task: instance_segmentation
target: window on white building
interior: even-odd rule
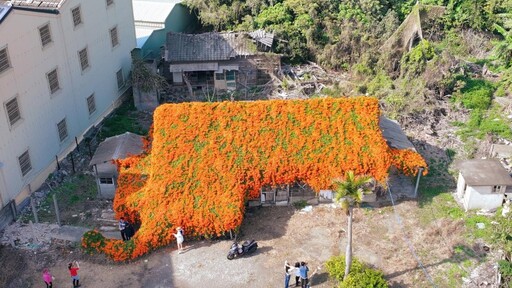
[[[25,152],[18,157],[19,165],[21,170],[22,176],[24,176],[28,174],[32,169],[30,157],[29,152],[27,149]]]
[[[96,106],[94,94],[93,94],[88,97],[87,98],[87,104],[89,115],[93,114],[96,110]]]
[[[71,10],[72,14],[73,21],[74,27],[75,27],[82,23],[81,13],[80,6],[77,6]]]
[[[113,179],[111,178],[104,177],[100,177],[99,180],[100,180],[100,184],[113,184]]]
[[[60,141],[62,142],[68,137],[68,133],[66,121],[66,117],[59,122],[57,123],[57,127]]]
[[[55,69],[47,73],[47,77],[49,85],[50,91],[52,94],[59,90],[60,89],[57,71],[57,68],[55,68]]]
[[[106,0],[107,7],[108,6],[109,6],[113,4],[114,4],[114,0]]]
[[[111,43],[112,47],[115,47],[120,44],[119,43],[118,33],[117,26],[110,29],[110,33]]]
[[[501,186],[497,185],[495,186],[493,186],[493,188],[492,192],[495,193],[500,193],[501,191]]]
[[[7,70],[11,67],[8,55],[7,47],[5,47],[0,49],[0,73],[1,73]]]
[[[122,68],[121,69],[117,71],[116,75],[118,88],[119,90],[123,88],[125,83],[124,84],[124,80]]]
[[[78,54],[82,71],[83,71],[89,67],[89,63],[88,56],[87,48],[81,49],[83,50],[78,51]]]
[[[17,97],[14,97],[14,98],[4,103],[5,108],[8,118],[10,126],[12,126],[16,123],[21,119],[21,116],[18,104]]]
[[[50,43],[52,42],[51,32],[50,30],[50,26],[51,25],[47,24],[40,27],[39,28],[39,32],[42,45],[44,47]]]

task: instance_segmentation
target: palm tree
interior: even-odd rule
[[[494,27],[497,32],[502,35],[504,39],[496,43],[494,49],[494,53],[497,58],[503,61],[503,62],[507,67],[509,66],[511,61],[512,61],[512,30],[508,30],[508,31],[503,27],[497,24],[494,24]]]
[[[338,179],[333,181],[334,189],[336,193],[335,201],[341,205],[341,207],[346,213],[348,217],[348,235],[346,251],[346,262],[344,278],[346,278],[349,273],[352,262],[352,230],[353,208],[358,206],[362,201],[364,193],[365,194],[371,193],[367,184],[373,179],[368,176],[356,176],[353,171],[347,171],[344,179]]]

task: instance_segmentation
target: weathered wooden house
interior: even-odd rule
[[[276,187],[272,187],[266,186],[261,189],[260,199],[252,199],[248,202],[250,206],[263,205],[287,205],[294,202],[303,200],[309,203],[332,202],[335,197],[335,192],[331,190],[320,190],[318,194],[313,191],[306,183],[297,182],[292,185],[287,185]],[[398,123],[381,115],[379,122],[379,127],[386,142],[391,148],[402,149],[416,150],[413,144],[407,137]],[[408,178],[408,176],[402,175],[395,169],[391,169],[389,177],[389,187],[396,196],[407,198],[416,198],[419,181],[423,167],[418,167],[419,171],[416,181],[416,186]],[[364,195],[363,202],[373,202],[377,201],[377,197],[383,195],[377,195],[381,187],[374,181],[370,184],[373,193]]]
[[[501,206],[504,200],[512,195],[512,178],[503,166],[498,159],[473,159],[461,162],[458,166],[460,170],[457,185],[457,196],[461,199],[465,210],[478,209],[493,210]]]
[[[165,77],[172,81],[173,85],[187,85],[190,90],[235,90],[241,88],[248,88],[255,85],[262,85],[268,82],[272,73],[276,73],[280,68],[280,56],[270,52],[273,41],[273,34],[260,30],[249,33],[245,32],[211,33],[196,34],[168,33],[164,55],[165,67],[163,72]]]

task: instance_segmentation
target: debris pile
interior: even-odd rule
[[[57,224],[35,223],[24,224],[20,222],[16,222],[6,227],[0,239],[0,244],[5,245],[9,245],[16,248],[31,250],[47,250],[50,246],[52,240],[52,236],[58,231],[59,227]]]

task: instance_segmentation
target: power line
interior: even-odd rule
[[[432,287],[438,288],[437,287],[437,286],[427,271],[425,267],[422,262],[417,255],[411,242],[407,236],[406,236],[403,223],[400,216],[398,215],[393,197],[393,196],[389,187],[389,183],[387,183],[387,189],[389,193],[391,200],[393,208],[393,209],[397,223],[399,224],[403,234],[403,237],[415,259],[423,271],[427,279],[432,285]]]

